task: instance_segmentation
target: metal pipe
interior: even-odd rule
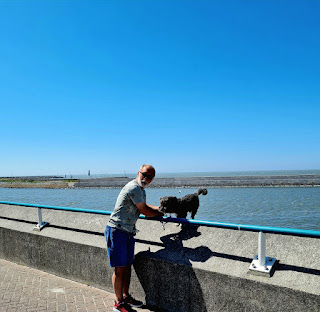
[[[266,262],[266,234],[260,231],[259,234],[258,251],[258,265],[260,266],[264,266]]]
[[[42,209],[40,208],[38,208],[38,227],[40,228],[42,225]]]
[[[95,210],[79,208],[68,207],[56,206],[42,205],[34,204],[22,203],[8,202],[4,201],[0,201],[0,204],[14,205],[21,206],[37,208],[49,209],[58,210],[71,211],[76,212],[91,213],[96,214],[111,215],[112,212],[108,211],[100,210]]]
[[[257,232],[272,233],[285,235],[289,235],[305,237],[309,237],[320,238],[320,231],[307,230],[299,229],[283,228],[263,226],[228,223],[209,221],[189,219],[168,217],[156,217],[150,218],[140,214],[139,218],[157,221],[166,222],[178,223],[183,224],[188,224],[211,227],[224,228],[236,230],[240,230]],[[15,205],[20,206],[40,208],[49,209],[70,211],[96,214],[109,215],[112,213],[111,211],[97,210],[78,208],[67,207],[53,206],[32,204],[22,203],[9,202],[5,201],[0,201],[0,204]]]

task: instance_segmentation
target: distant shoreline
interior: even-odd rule
[[[206,177],[186,177],[164,178],[155,178],[149,187],[152,188],[179,188],[220,187],[279,187],[320,186],[320,174],[304,174],[302,175],[288,175],[266,176],[260,176]],[[38,188],[57,189],[72,188],[76,189],[89,188],[121,188],[133,178],[123,177],[98,178],[86,179],[65,179],[58,177],[21,177],[19,178],[0,178],[0,188]]]

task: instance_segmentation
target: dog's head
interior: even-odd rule
[[[159,210],[165,213],[175,213],[176,211],[177,206],[179,205],[179,201],[178,201],[177,197],[170,196],[166,196],[161,198],[160,199],[160,205]]]

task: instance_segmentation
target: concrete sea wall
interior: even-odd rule
[[[164,187],[228,187],[228,186],[232,187],[239,186],[237,187],[268,186],[320,186],[320,175],[292,175],[288,176],[245,176],[223,177],[187,177],[165,178],[158,178],[156,177],[149,187],[155,188]],[[101,178],[99,179],[81,179],[74,183],[74,188],[99,187],[122,187],[133,178]]]
[[[311,175],[298,175],[276,176],[245,176],[223,177],[185,177],[155,178],[150,185],[151,188],[192,187],[257,187],[280,186],[320,186],[320,175],[309,174]],[[0,188],[97,188],[101,187],[108,188],[121,188],[133,178],[125,177],[96,178],[84,179],[65,179],[58,177],[17,177],[13,178],[0,178]]]
[[[257,276],[249,273],[248,268],[258,249],[258,233],[199,226],[180,227],[175,224],[162,224],[157,221],[139,220],[137,224],[139,232],[136,236],[136,245],[134,266],[131,285],[131,290],[134,295],[152,305],[160,307],[169,311],[182,312],[205,311],[209,312],[234,311],[297,311],[320,312],[320,239],[267,234],[267,256],[276,258],[278,262],[276,269],[271,277]],[[50,224],[39,233],[32,230],[37,221],[37,209],[0,204],[0,257],[17,263],[26,265],[67,278],[112,291],[111,277],[113,271],[109,268],[103,233],[109,216],[62,211],[43,210],[43,219]]]

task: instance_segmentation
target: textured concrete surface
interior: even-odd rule
[[[136,255],[132,280],[132,292],[134,296],[144,300],[149,304],[173,311],[269,311],[320,311],[320,239],[267,234],[267,256],[274,257],[280,262],[271,278],[248,274],[249,263],[257,253],[258,233],[212,228],[197,226],[185,229],[173,224],[162,225],[159,221],[139,220],[137,226],[140,231],[136,237]],[[108,267],[103,232],[109,216],[44,210],[43,219],[51,224],[40,232],[34,232],[33,227],[37,219],[37,209],[4,205],[0,205],[0,232],[1,238],[0,257],[36,268],[103,289],[112,291],[111,280],[111,271]]]
[[[223,177],[187,177],[165,178],[158,178],[156,177],[149,187],[153,188],[166,187],[216,187],[237,186],[241,187],[256,186],[320,186],[320,175],[290,175],[288,176],[245,176]],[[92,187],[122,187],[133,178],[101,178],[99,179],[82,179],[77,181],[73,186],[77,188]]]
[[[285,186],[320,186],[320,175],[298,175],[276,176],[245,176],[223,177],[181,177],[159,178],[157,176],[149,187],[153,188],[190,187],[240,187]],[[25,177],[21,178],[2,178],[0,181],[0,187],[7,188],[97,188],[101,187],[110,188],[121,188],[133,178],[123,177],[98,178],[82,179],[76,179],[72,180],[66,179],[56,179],[41,177]]]
[[[19,265],[2,259],[0,259],[0,312],[26,312],[32,311],[39,312],[43,311],[54,312],[58,311],[75,312],[94,312],[111,311],[114,303],[114,294],[88,285],[79,283],[44,272],[24,266]],[[134,311],[141,312],[156,311],[160,312],[165,310],[144,307],[131,309]]]

